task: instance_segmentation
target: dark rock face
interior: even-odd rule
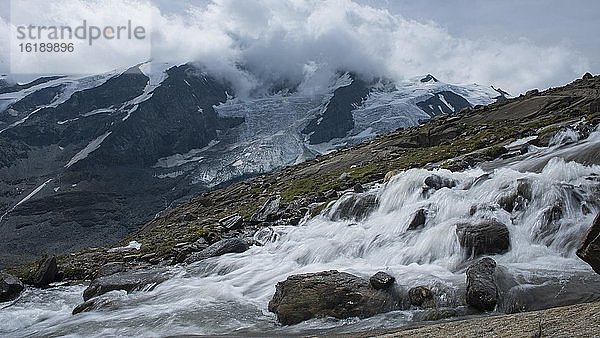
[[[471,104],[466,99],[461,96],[449,91],[443,91],[432,94],[434,95],[425,101],[417,103],[417,106],[431,117],[442,114],[450,114],[461,111],[464,108],[472,108]],[[446,101],[451,107],[445,104]],[[431,77],[436,82],[435,78]],[[423,82],[428,82],[426,81],[420,80]]]
[[[134,270],[116,273],[107,276],[99,277],[93,280],[88,287],[84,290],[83,297],[85,301],[97,296],[116,290],[123,290],[129,293],[134,291],[147,290],[151,290],[159,284],[168,279],[167,270],[160,268],[153,268],[155,269],[143,270]]]
[[[434,174],[426,178],[424,182],[425,186],[432,189],[438,190],[445,187],[448,188],[452,188],[456,186],[456,182],[450,179],[444,178],[440,176]]]
[[[32,115],[20,124],[3,131],[0,137],[0,214],[10,211],[3,217],[0,241],[7,244],[0,248],[0,268],[39,256],[44,253],[59,253],[115,242],[139,227],[172,202],[199,194],[207,188],[203,183],[193,183],[191,177],[171,178],[167,176],[172,169],[155,165],[159,159],[205,147],[222,131],[243,123],[243,118],[219,116],[213,107],[227,100],[227,93],[234,93],[227,85],[203,72],[195,65],[188,64],[170,68],[164,81],[148,96],[142,95],[150,79],[136,67],[101,81],[94,80],[93,87],[77,91],[56,106],[48,106],[59,95],[69,92],[60,80],[28,95],[8,108],[9,113],[0,112],[0,125],[4,126]],[[34,197],[15,207],[27,194],[42,186],[46,184]]]
[[[32,278],[31,283],[36,286],[41,287],[47,286],[51,283],[57,281],[58,273],[58,268],[57,263],[56,256],[50,256],[52,257],[47,257],[41,260],[35,273]]]
[[[384,272],[379,271],[381,272],[378,272],[374,275],[370,277],[369,281],[372,287],[377,290],[381,290],[386,289],[393,285],[395,281],[394,277]]]
[[[424,77],[425,78],[420,79],[420,82],[425,83],[432,81],[435,82],[439,82],[433,75],[429,74]]]
[[[600,214],[598,214],[580,246],[576,252],[577,256],[590,265],[596,273],[600,274]]]
[[[490,311],[494,309],[498,300],[498,290],[494,279],[494,275],[496,267],[496,263],[493,259],[486,257],[478,261],[469,267],[466,272],[467,279],[466,300],[467,303],[477,309],[483,311]]]
[[[339,202],[334,205],[335,209],[330,214],[331,219],[335,221],[340,220],[349,220],[354,219],[359,221],[364,219],[378,207],[378,203],[377,196],[373,194],[368,194],[364,195],[351,193],[344,196],[342,198]]]
[[[416,286],[418,287],[411,288],[408,293],[409,299],[411,304],[416,306],[423,307],[433,307],[434,303],[434,296],[432,291],[428,288],[424,286]]]
[[[491,220],[484,220],[476,224],[466,223],[457,224],[456,233],[458,237],[460,245],[465,248],[468,254],[475,257],[486,254],[500,254],[509,250],[510,244],[510,238],[508,228],[503,224],[497,221]]]
[[[414,215],[412,220],[410,224],[409,225],[407,230],[411,231],[412,230],[417,230],[423,228],[425,224],[426,220],[426,213],[425,209],[419,209]]]
[[[281,196],[273,196],[268,199],[265,203],[257,212],[252,215],[251,220],[253,222],[257,222],[274,221],[279,210],[280,206]]]
[[[13,276],[6,273],[0,271],[0,302],[4,302],[13,300],[17,298],[20,294],[24,288],[23,283],[17,278]]]
[[[241,253],[249,249],[247,242],[241,239],[237,238],[230,238],[221,240],[211,245],[205,249],[199,252],[193,253],[185,260],[187,264],[202,260],[207,258],[219,256],[229,253]]]
[[[310,144],[317,144],[331,141],[332,139],[345,137],[348,132],[354,128],[354,120],[352,114],[352,110],[366,98],[370,91],[366,83],[352,75],[353,80],[350,85],[336,89],[324,112],[315,117],[301,133],[308,135]]]
[[[290,276],[284,281],[277,283],[276,291],[268,307],[270,311],[276,313],[279,322],[285,325],[293,325],[312,318],[332,317],[341,319],[352,317],[364,318],[398,309],[399,305],[399,298],[390,291],[375,290],[366,279],[349,274],[333,270],[323,272]]]
[[[117,273],[126,271],[127,267],[122,263],[114,262],[112,263],[108,263],[104,265],[100,268],[96,274],[96,278],[100,277],[109,276]]]

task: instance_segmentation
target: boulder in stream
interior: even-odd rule
[[[496,262],[492,259],[488,257],[485,257],[471,265],[466,271],[467,284],[466,293],[466,303],[481,311],[490,311],[494,309],[498,300],[498,289],[494,278],[496,266]]]
[[[600,274],[600,212],[595,218],[591,227],[588,231],[576,253],[579,258],[580,258],[592,267],[592,268],[596,273]]]
[[[155,287],[169,278],[167,269],[161,268],[152,268],[154,269],[134,270],[130,270],[96,278],[90,284],[84,291],[83,296],[84,300],[86,301],[94,297],[116,290],[123,290],[129,293],[134,291],[151,290]]]
[[[343,196],[338,203],[334,204],[334,208],[330,215],[331,220],[335,221],[342,220],[355,220],[359,221],[364,219],[378,207],[378,200],[376,195],[372,194],[364,194],[350,193]]]
[[[4,272],[0,271],[0,302],[4,302],[13,300],[19,297],[20,293],[23,291],[24,287],[23,283],[17,278],[11,275]]]
[[[276,314],[279,322],[285,325],[293,325],[313,318],[332,317],[340,319],[352,317],[364,318],[398,309],[400,300],[398,295],[391,288],[384,290],[377,290],[373,288],[368,279],[333,270],[323,272],[295,275],[289,277],[276,285],[276,291],[272,299],[269,303],[268,309]]]
[[[56,256],[48,256],[41,259],[35,272],[31,280],[31,284],[38,287],[45,287],[54,282],[58,281],[58,268],[57,263]]]
[[[238,238],[230,238],[221,240],[198,252],[193,253],[184,261],[188,264],[212,257],[220,256],[229,253],[240,253],[244,252],[249,249],[249,245],[245,240]]]
[[[467,250],[468,254],[475,257],[487,254],[500,254],[509,250],[510,244],[510,240],[509,231],[506,225],[494,220],[483,220],[475,224],[469,223],[461,223],[457,224],[456,233],[458,237],[460,245]]]

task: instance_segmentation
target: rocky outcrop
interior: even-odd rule
[[[388,288],[393,285],[395,281],[394,277],[384,272],[380,271],[370,277],[369,281],[372,287],[377,290],[383,290]]]
[[[486,257],[478,261],[469,267],[466,272],[467,283],[466,294],[466,303],[481,311],[490,311],[494,309],[498,300],[498,290],[494,279],[494,275],[496,267],[496,263],[493,259]]]
[[[0,271],[0,302],[4,302],[13,300],[17,298],[23,290],[24,286],[22,282],[17,278],[9,274]]]
[[[211,245],[205,249],[199,252],[192,253],[189,257],[185,259],[185,262],[189,264],[195,262],[212,257],[220,256],[229,253],[240,253],[245,251],[249,249],[249,246],[247,242],[241,239],[237,238],[230,238],[221,240]]]
[[[281,197],[279,196],[271,196],[265,203],[257,212],[252,215],[251,220],[253,222],[257,222],[274,221],[278,212],[280,207]]]
[[[84,290],[83,297],[85,301],[108,292],[116,290],[123,290],[129,293],[131,292],[143,290],[150,290],[152,289],[169,278],[167,269],[161,268],[152,268],[154,269],[140,270],[133,270],[121,272],[97,278],[92,281],[88,287]]]
[[[363,194],[349,193],[344,196],[334,205],[330,215],[331,220],[335,221],[340,220],[357,220],[359,221],[364,219],[378,207],[378,203],[377,196],[373,194]]]
[[[477,223],[461,223],[457,224],[456,233],[458,237],[460,245],[465,249],[469,255],[475,257],[486,254],[500,254],[509,250],[510,246],[510,240],[509,231],[506,225],[494,220],[484,220]]]
[[[49,256],[51,257],[46,257],[40,260],[38,267],[31,280],[31,284],[35,286],[44,287],[58,280],[58,268],[57,263],[56,256]]]
[[[596,273],[600,274],[600,212],[595,218],[593,223],[576,253],[579,258],[580,258],[592,267],[592,268]]]
[[[333,270],[322,272],[291,276],[276,285],[276,291],[272,299],[269,303],[268,309],[276,314],[279,322],[285,325],[293,325],[312,318],[332,317],[341,319],[352,317],[366,318],[377,314],[399,309],[399,297],[391,290],[377,290],[373,288],[367,279],[359,277],[346,273]]]

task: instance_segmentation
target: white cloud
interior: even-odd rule
[[[131,6],[144,6],[152,12],[153,43],[152,54],[154,59],[174,62],[199,61],[215,72],[235,82],[241,92],[264,83],[283,80],[311,83],[311,87],[321,85],[337,70],[348,70],[372,76],[386,75],[398,80],[430,72],[446,82],[492,84],[516,93],[535,87],[542,88],[567,82],[579,76],[589,68],[589,61],[566,46],[537,46],[526,40],[508,42],[455,38],[443,28],[430,22],[425,23],[392,14],[386,10],[358,4],[349,0],[294,0],[290,1],[268,0],[216,0],[198,7],[190,7],[184,12],[164,14],[155,6],[131,0],[125,2]],[[107,16],[114,15],[114,6],[104,1],[94,2],[76,0],[59,2],[53,8],[73,16],[80,12],[88,15]],[[88,56],[79,62],[103,64],[109,58],[124,65],[132,65],[143,60],[128,59],[117,51],[108,49]],[[116,14],[123,18],[134,14],[124,11]]]

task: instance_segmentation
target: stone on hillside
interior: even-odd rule
[[[236,214],[229,216],[219,220],[219,224],[228,230],[235,230],[240,228],[243,224],[243,219],[239,214]]]
[[[122,272],[127,270],[127,267],[121,262],[111,262],[106,264],[105,264],[101,267],[99,269],[95,276],[96,278],[101,277],[108,276],[117,273]]]
[[[373,288],[367,279],[359,277],[347,273],[334,271],[329,271],[291,276],[276,285],[276,290],[272,299],[269,303],[268,309],[276,314],[279,322],[285,325],[293,325],[314,318],[332,317],[340,319],[354,317],[365,318],[381,313],[397,310],[399,306],[399,297],[391,290],[377,290]]]
[[[592,268],[596,273],[600,274],[600,212],[595,218],[592,225],[588,231],[576,253],[579,258],[580,258],[592,267]]]
[[[58,268],[57,263],[56,256],[50,256],[42,259],[39,263],[38,267],[31,280],[31,283],[35,286],[40,287],[44,287],[58,280]]]
[[[510,240],[509,231],[506,225],[494,220],[483,220],[476,224],[466,223],[457,224],[456,233],[458,237],[460,245],[465,248],[469,255],[475,257],[486,254],[500,254],[509,250],[510,244]]]
[[[17,298],[23,290],[24,286],[22,282],[17,278],[9,274],[0,271],[0,302],[4,302],[13,300]]]
[[[591,73],[587,72],[583,75],[582,79],[585,80],[593,79],[593,75]]]
[[[372,287],[377,290],[381,290],[389,288],[395,282],[395,278],[392,276],[384,272],[380,271],[370,277],[369,281]]]
[[[116,290],[123,290],[128,293],[136,291],[147,290],[151,290],[159,284],[168,279],[167,270],[163,268],[153,268],[155,269],[139,270],[133,270],[121,272],[105,276],[99,277],[93,280],[88,287],[84,290],[83,297],[85,301],[97,296]]]
[[[490,311],[494,309],[498,300],[498,289],[494,279],[496,264],[494,260],[488,257],[485,257],[471,265],[466,272],[467,283],[466,294],[466,303],[481,311]]]
[[[377,208],[378,204],[377,196],[373,194],[361,194],[351,193],[343,196],[337,204],[333,206],[335,207],[331,213],[331,218],[333,221],[342,220],[350,220],[354,219],[359,221],[364,219]]]
[[[280,207],[281,198],[278,194],[277,196],[273,196],[269,198],[257,212],[252,215],[251,220],[252,222],[256,222],[258,223],[267,221],[268,222],[274,221],[276,217]]]
[[[247,242],[241,239],[237,238],[230,238],[221,240],[213,244],[199,252],[192,253],[189,257],[185,259],[185,262],[189,264],[198,261],[212,257],[220,256],[229,253],[241,253],[249,249],[249,246]]]

